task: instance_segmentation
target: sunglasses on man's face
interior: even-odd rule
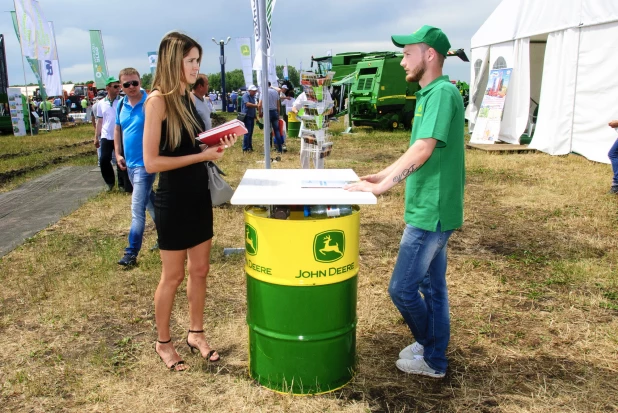
[[[135,80],[130,81],[126,82],[125,82],[121,85],[125,88],[129,88],[131,86],[137,87],[139,85],[139,81]]]
[[[119,84],[116,84],[111,86],[112,87],[115,89],[117,89],[121,86]]]

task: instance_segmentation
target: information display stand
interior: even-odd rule
[[[249,329],[249,375],[262,385],[276,391],[295,394],[315,394],[333,391],[347,384],[353,378],[356,367],[356,308],[359,265],[359,242],[360,204],[376,204],[376,197],[370,193],[345,191],[341,187],[346,182],[359,180],[353,170],[247,170],[230,203],[238,205],[250,205],[245,208],[245,270],[247,277],[247,321]],[[311,205],[354,205],[350,215],[320,219],[304,216],[303,207]],[[290,212],[286,219],[275,219],[267,216],[282,207],[289,208]]]

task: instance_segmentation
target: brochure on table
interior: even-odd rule
[[[342,189],[342,183],[359,181],[357,174],[351,169],[249,169],[245,173],[230,202],[234,205],[350,205],[377,204],[377,199],[371,192],[350,192]]]

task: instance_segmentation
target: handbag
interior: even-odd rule
[[[208,173],[208,183],[210,191],[212,203],[213,206],[217,206],[230,201],[234,192],[230,185],[220,176],[225,174],[215,163],[208,161],[206,165]]]
[[[246,117],[246,113],[239,112],[237,116],[237,120],[242,121],[240,122],[244,122]]]

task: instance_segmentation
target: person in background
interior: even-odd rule
[[[280,133],[279,123],[280,105],[279,93],[272,87],[271,82],[267,82],[269,87],[267,92],[269,100],[268,99],[269,104],[268,111],[268,118],[271,124],[272,129],[274,132],[275,139],[274,140],[275,148],[279,154],[283,153],[283,139]],[[262,104],[263,100],[261,98],[258,104],[261,115],[263,110]],[[264,117],[266,117],[266,113],[264,111]]]
[[[114,132],[116,121],[116,114],[119,101],[118,96],[120,84],[114,76],[106,78],[106,85],[107,97],[100,101],[97,106],[97,121],[94,142],[96,148],[101,148],[100,163],[101,174],[110,192],[115,187],[116,181],[112,164],[112,153],[114,150]],[[121,185],[119,173],[119,188]]]
[[[62,101],[60,97],[58,96],[54,99],[53,104],[54,106],[58,107],[62,106]]]
[[[211,104],[209,103],[209,99],[206,95],[208,90],[209,85],[207,76],[204,74],[198,74],[197,80],[192,86],[192,90],[191,97],[198,113],[203,121],[205,127],[204,131],[208,130],[212,128],[211,114],[212,108]]]
[[[459,91],[441,71],[451,43],[441,29],[424,25],[411,35],[396,35],[391,37],[395,46],[403,48],[402,64],[406,73],[406,81],[419,83],[422,89],[416,93],[415,117],[409,149],[394,163],[376,174],[365,176],[358,182],[343,188],[352,191],[369,191],[378,196],[399,183],[406,181],[405,204],[405,228],[389,287],[391,299],[402,315],[416,341],[402,350],[396,363],[397,368],[407,373],[443,378],[447,368],[446,352],[450,336],[449,304],[446,279],[447,259],[447,242],[453,231],[462,225],[465,175],[464,136],[464,107]]]
[[[237,92],[233,90],[230,95],[230,102],[233,106],[233,111],[236,112],[237,110],[237,104],[238,94]]]
[[[618,138],[612,146],[608,154],[612,168],[613,172],[613,176],[612,185],[610,189],[610,194],[618,194]],[[614,128],[618,128],[618,120],[614,120],[609,122],[609,127]],[[615,130],[618,132],[618,129]]]
[[[236,134],[224,136],[219,145],[208,146],[202,145],[194,138],[204,129],[204,125],[192,102],[189,92],[189,85],[196,82],[202,55],[202,48],[196,41],[185,35],[177,32],[170,32],[164,36],[159,47],[157,66],[152,85],[152,91],[145,104],[144,156],[145,168],[148,173],[160,173],[158,186],[155,196],[155,222],[157,230],[162,266],[161,278],[154,297],[155,317],[158,337],[154,349],[170,370],[181,371],[186,369],[184,362],[176,351],[172,342],[169,324],[175,295],[188,270],[187,294],[189,305],[189,328],[186,342],[192,352],[196,349],[207,362],[216,362],[221,357],[209,344],[204,334],[203,324],[206,288],[206,281],[209,270],[213,231],[213,211],[205,162],[219,160],[236,141]]]
[[[81,103],[81,113],[86,113],[87,108],[88,104],[88,101],[86,97],[85,97],[81,100],[80,105]]]
[[[244,136],[242,145],[243,153],[248,152],[253,152],[252,139],[255,124],[256,110],[258,107],[255,96],[258,88],[254,85],[250,85],[247,92],[242,96],[241,109],[241,113],[245,114],[244,122],[247,132]]]
[[[124,251],[124,255],[117,263],[122,266],[129,267],[137,264],[137,257],[141,249],[146,219],[147,209],[153,220],[155,216],[154,207],[154,194],[152,189],[156,174],[150,174],[145,170],[143,154],[144,116],[144,106],[147,96],[146,90],[141,89],[140,73],[134,68],[125,68],[120,71],[119,80],[125,94],[119,104],[115,123],[114,138],[114,144],[118,168],[127,172],[127,177],[132,185],[131,222],[128,238],[129,245]]]

